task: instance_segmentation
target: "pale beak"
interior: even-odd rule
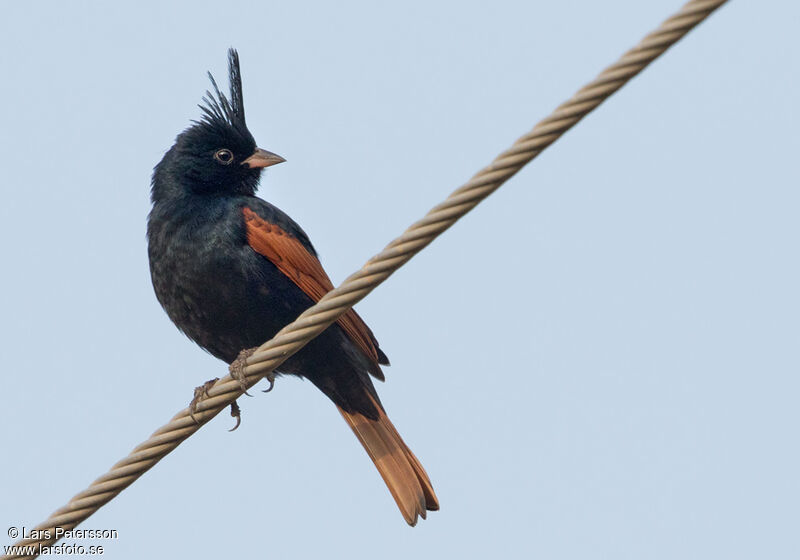
[[[250,168],[264,168],[287,161],[284,158],[278,155],[260,148],[256,148],[255,152],[249,157],[242,162],[242,164]]]

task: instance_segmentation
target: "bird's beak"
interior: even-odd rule
[[[250,168],[264,168],[287,161],[284,158],[278,155],[260,148],[256,148],[255,152],[249,157],[242,162],[242,164]]]

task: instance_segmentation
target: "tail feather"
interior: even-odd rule
[[[439,510],[439,505],[429,478],[418,460],[406,445],[379,405],[375,403],[379,413],[378,420],[373,420],[359,413],[349,412],[338,406],[340,412],[355,434],[375,464],[407,522],[414,527],[419,516],[426,518],[426,510]]]
[[[387,424],[392,434],[403,446],[406,456],[417,476],[417,480],[421,486],[425,500],[425,505],[427,510],[435,511],[439,509],[439,504],[430,480],[425,470],[418,459],[410,449],[405,444],[393,424],[387,419]],[[424,510],[422,514],[423,520],[425,517]]]

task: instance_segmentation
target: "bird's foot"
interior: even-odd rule
[[[213,385],[217,382],[219,378],[214,378],[195,388],[194,391],[193,398],[189,405],[189,410],[191,418],[197,423],[199,423],[194,414],[197,410],[197,406],[201,400],[209,396],[208,392]]]
[[[249,348],[241,351],[234,362],[231,363],[229,369],[231,377],[239,383],[244,394],[251,396],[247,391],[246,378],[244,371],[247,359],[257,351],[257,348]],[[271,372],[264,377],[269,381],[269,387],[261,392],[268,393],[274,388],[275,380],[275,376],[273,372]]]
[[[246,360],[256,352],[257,348],[251,348],[249,349],[245,349],[240,352],[235,360],[229,365],[229,372],[232,378],[238,382],[243,393],[248,396],[252,396],[247,391],[246,376],[243,369],[246,367]]]

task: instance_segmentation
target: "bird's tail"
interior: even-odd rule
[[[379,415],[377,420],[373,420],[359,413],[346,411],[338,406],[340,412],[355,434],[375,464],[408,524],[414,527],[419,516],[426,518],[426,510],[439,510],[439,504],[428,476],[419,461],[407,446],[379,404],[374,402]]]

